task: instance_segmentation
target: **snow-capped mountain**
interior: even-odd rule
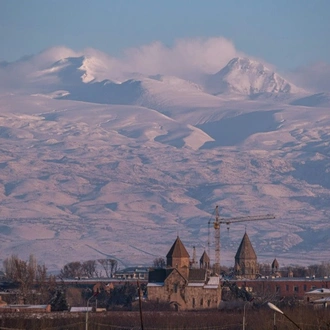
[[[51,269],[59,269],[68,261],[96,259],[106,256],[119,259],[121,266],[132,264],[150,264],[155,257],[164,256],[179,233],[190,253],[194,245],[198,255],[208,246],[208,224],[215,206],[219,204],[222,217],[274,213],[277,220],[233,225],[229,232],[221,231],[221,261],[231,266],[239,243],[246,229],[261,262],[270,262],[276,257],[280,264],[303,264],[327,261],[330,227],[328,219],[330,214],[328,199],[330,188],[329,166],[330,120],[326,94],[306,95],[299,89],[259,63],[246,59],[234,59],[224,68],[210,77],[206,86],[172,75],[148,75],[137,72],[118,75],[108,58],[75,54],[64,49],[53,53],[2,66],[0,98],[0,233],[3,259],[13,253],[25,259],[31,252]],[[6,90],[8,80],[11,88]]]
[[[286,93],[284,94],[302,92],[302,90],[287,81],[273,71],[267,68],[264,64],[247,58],[234,58],[223,68],[218,72],[210,76],[206,79],[205,86],[206,91],[216,95],[226,93],[226,94],[233,93],[245,95],[252,95],[264,93]]]
[[[91,82],[99,82],[103,80],[110,80],[108,79],[102,79],[105,75],[108,69],[105,63],[95,57],[82,55],[82,56],[62,58],[48,66],[42,67],[29,75],[30,83],[37,86],[48,90],[61,89],[67,89],[74,88],[83,84],[87,84]]]

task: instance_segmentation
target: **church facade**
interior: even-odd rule
[[[218,308],[221,300],[221,286],[219,276],[210,276],[209,265],[210,260],[205,251],[200,260],[200,264],[199,268],[192,268],[190,262],[190,257],[185,247],[178,236],[174,243],[166,256],[167,267],[163,269],[154,269],[149,272],[149,280],[147,288],[149,301],[168,303],[172,305],[175,310],[190,310],[213,309]]]

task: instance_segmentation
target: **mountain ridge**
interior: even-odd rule
[[[39,82],[29,75],[30,83],[11,92],[2,89],[0,96],[0,237],[2,244],[2,259],[14,253],[25,259],[32,252],[52,270],[58,270],[67,262],[78,260],[97,259],[105,255],[117,258],[122,265],[151,264],[154,257],[164,256],[178,234],[189,251],[194,245],[199,255],[208,245],[208,224],[215,206],[219,204],[221,217],[228,217],[274,213],[276,220],[247,224],[247,230],[260,262],[271,262],[275,255],[281,265],[321,262],[327,249],[328,220],[330,212],[327,200],[330,190],[328,153],[330,140],[330,123],[326,95],[317,106],[305,106],[304,98],[299,105],[291,103],[303,97],[290,92],[264,92],[260,94],[233,96],[229,93],[216,96],[206,93],[201,84],[174,76],[133,74],[133,78],[119,83],[110,79],[84,81],[83,57],[73,56],[76,60],[57,62],[58,71],[41,73]],[[221,259],[225,265],[232,265],[238,245],[246,229],[243,223],[231,227],[228,235],[222,228],[221,241]],[[274,95],[290,94],[289,98],[274,98]],[[59,76],[63,63],[68,66]],[[43,69],[52,68],[49,60]]]
[[[206,89],[211,93],[216,95],[225,93],[228,94],[233,93],[245,95],[250,95],[264,93],[300,93],[305,92],[291,83],[290,83],[260,62],[255,61],[248,58],[236,57],[229,61],[227,65],[218,72],[212,75],[210,75],[206,81]]]

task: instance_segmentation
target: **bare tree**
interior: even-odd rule
[[[164,268],[166,264],[165,259],[161,257],[157,258],[156,257],[153,261],[153,267],[158,268]]]
[[[94,260],[89,260],[84,262],[83,262],[81,266],[83,275],[91,278],[95,276],[96,274],[96,261]]]
[[[329,278],[330,272],[330,263],[328,262],[322,262],[320,266],[320,275],[321,277],[328,276]]]
[[[37,289],[38,289],[39,295],[38,294],[39,299],[39,303],[43,303],[47,300],[49,299],[49,286],[47,276],[47,269],[45,265],[37,265],[35,281]]]
[[[103,268],[105,272],[106,276],[106,277],[110,278],[114,276],[112,275],[116,272],[118,265],[117,261],[113,259],[99,259],[98,262]]]
[[[7,278],[12,281],[16,283],[19,287],[20,292],[24,303],[26,303],[35,279],[36,277],[37,262],[34,256],[30,254],[29,262],[24,261],[19,259],[17,255],[13,255],[10,257],[5,259],[3,263]]]
[[[259,273],[265,276],[271,275],[271,268],[270,264],[264,263],[258,263],[258,269]]]
[[[60,277],[65,278],[80,278],[83,274],[82,265],[80,262],[76,261],[77,262],[71,262],[67,264],[61,269],[60,273]]]

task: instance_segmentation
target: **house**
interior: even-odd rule
[[[8,305],[4,305],[0,306],[0,313],[13,313],[17,312],[22,313],[46,313],[51,312],[51,305],[33,305],[15,304],[12,304]]]
[[[305,292],[304,296],[304,300],[309,303],[313,303],[322,302],[322,303],[330,301],[330,289],[326,288],[319,288],[315,289]]]
[[[143,280],[147,280],[148,278],[149,269],[148,267],[138,266],[136,267],[128,267],[122,270],[117,270],[114,275],[114,278],[119,279],[125,279],[130,280],[128,279]]]
[[[209,264],[209,257],[204,253],[200,261],[200,268],[191,268],[190,257],[185,247],[178,236],[174,243],[166,256],[166,268],[162,269],[156,269],[149,271],[149,279],[147,287],[148,297],[149,301],[168,303],[173,306],[175,310],[197,310],[214,308],[218,308],[221,300],[221,288],[219,276],[210,276],[210,271],[204,266]]]

